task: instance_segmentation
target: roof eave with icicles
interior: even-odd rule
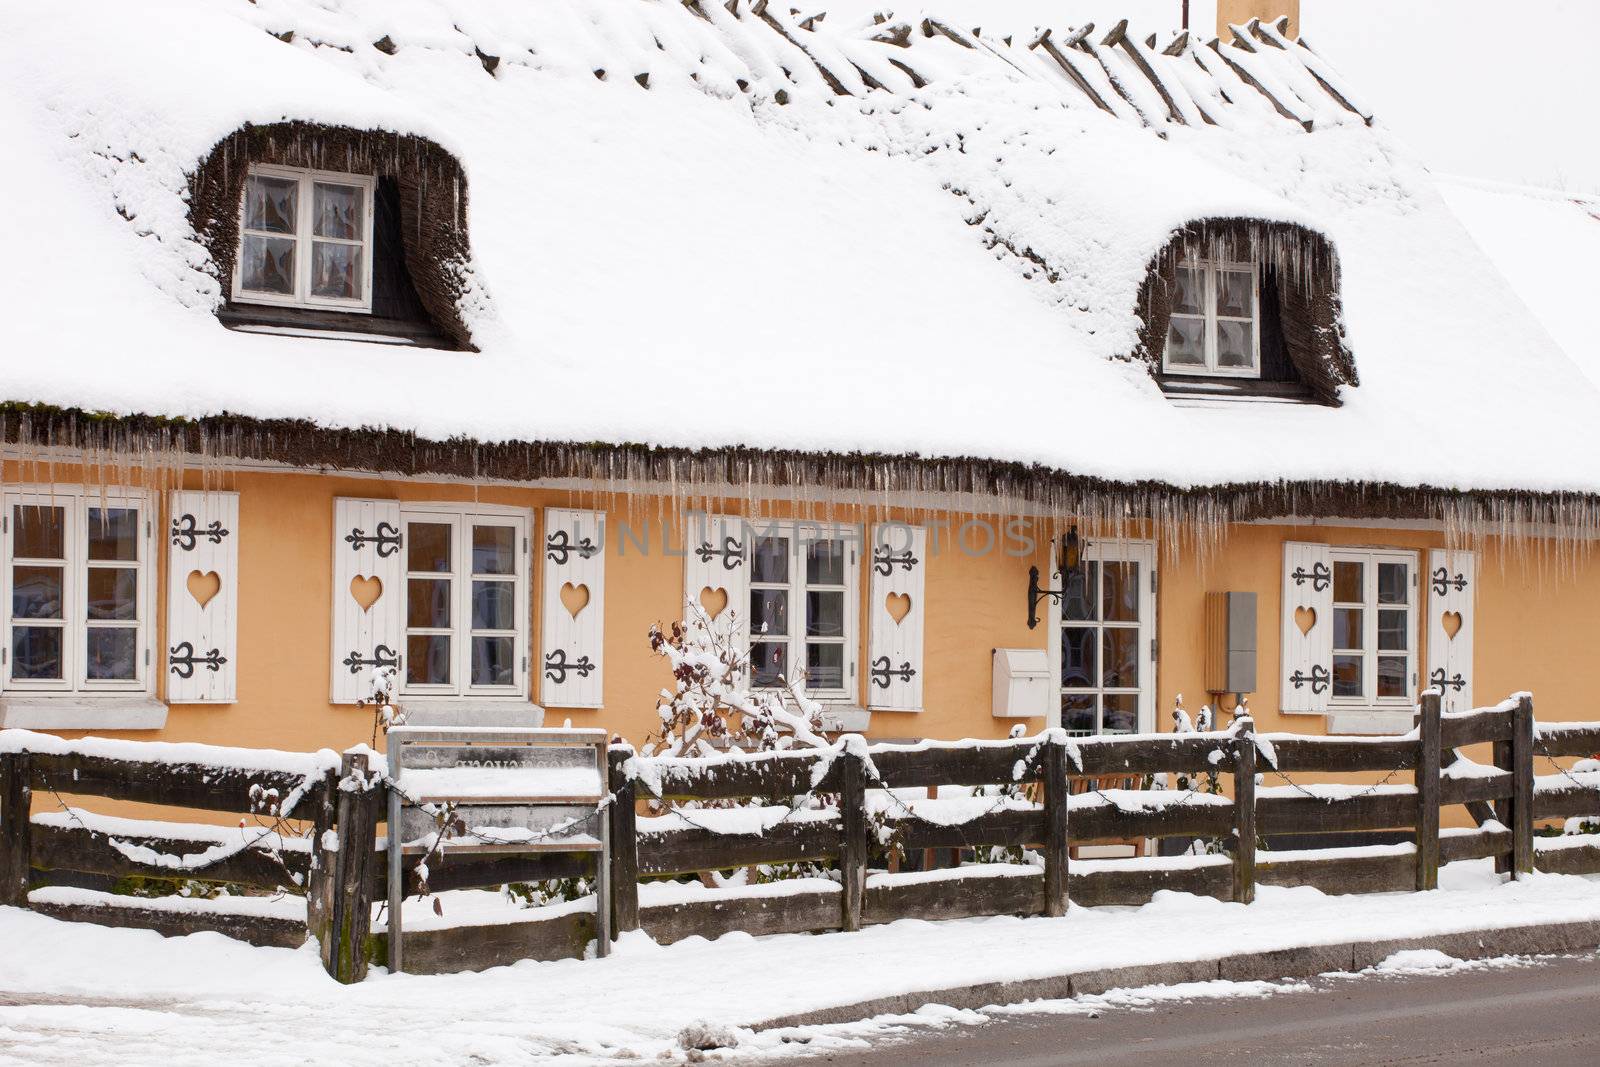
[[[1288,38],[1288,18],[1230,27],[1231,41],[1203,40],[1185,31],[1136,39],[1125,19],[1098,36],[1093,22],[1067,31],[1042,27],[1026,35],[986,35],[979,26],[967,30],[932,15],[913,22],[883,11],[864,26],[830,28],[825,11],[807,16],[768,0],[679,0],[689,14],[725,35],[771,34],[753,51],[734,50],[745,75],[733,81],[742,94],[764,88],[780,104],[819,83],[836,96],[855,96],[927,85],[937,76],[918,62],[918,41],[945,40],[1030,79],[1056,84],[1109,114],[1151,128],[1160,136],[1165,126],[1226,126],[1229,108],[1265,103],[1272,113],[1309,131],[1328,102],[1371,125],[1372,116],[1335,70],[1302,39]],[[614,53],[592,71],[602,81],[620,72],[647,90],[654,71],[635,54],[632,70],[614,71],[620,56]],[[459,27],[455,29],[491,76],[505,63],[523,62],[517,57],[492,54]],[[296,41],[297,29],[266,24],[267,31],[282,40]],[[398,48],[387,34],[371,44],[390,55]],[[299,37],[301,43],[347,49],[349,45]],[[656,35],[653,46],[664,53],[670,45]]]

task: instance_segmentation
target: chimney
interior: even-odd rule
[[[1217,33],[1224,43],[1231,41],[1233,37],[1227,28],[1230,24],[1243,26],[1252,18],[1259,18],[1263,22],[1271,22],[1287,14],[1290,24],[1287,36],[1292,40],[1300,34],[1300,0],[1218,0],[1217,7],[1218,14]]]

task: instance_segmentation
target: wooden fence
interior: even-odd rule
[[[1254,735],[1246,718],[1224,733],[1071,739],[1059,730],[1015,741],[872,745],[850,736],[829,749],[691,759],[650,759],[619,748],[610,757],[614,930],[644,930],[661,942],[738,930],[759,934],[847,929],[903,918],[1065,914],[1067,905],[1140,904],[1163,888],[1249,903],[1258,885],[1310,885],[1331,893],[1434,889],[1443,862],[1488,857],[1514,876],[1538,869],[1568,873],[1600,872],[1600,836],[1535,839],[1535,820],[1600,815],[1600,773],[1573,774],[1555,760],[1600,752],[1600,723],[1535,726],[1530,698],[1448,716],[1425,694],[1417,729],[1402,737],[1354,738]],[[0,744],[0,901],[75,919],[180,933],[210,928],[260,944],[294,945],[316,935],[330,974],[356,981],[384,951],[383,936],[371,930],[373,900],[384,899],[386,870],[376,850],[388,783],[359,753],[271,759],[251,768],[238,755],[210,759],[204,747],[42,739],[40,745]],[[593,906],[530,910],[519,922],[407,931],[407,971],[440,972],[581,955],[594,930]],[[306,895],[305,920],[193,907],[172,909],[130,898],[62,899],[47,888],[29,892],[30,869],[189,878],[269,889],[291,885]],[[28,810],[40,790],[160,804],[303,820],[303,837],[282,832],[240,845],[237,831]],[[586,876],[593,859],[573,854],[434,857],[427,885],[434,891]],[[1036,861],[897,873],[889,856],[985,847],[1030,850]],[[726,890],[679,883],[681,876],[791,863],[813,865],[828,876]],[[1211,842],[1208,854],[1111,860],[1073,859],[1078,845],[1165,838]],[[1403,844],[1267,852],[1259,843],[1285,835],[1346,836],[1369,831],[1403,831]],[[1464,805],[1478,826],[1441,831],[1441,809]],[[1459,750],[1488,744],[1492,764],[1467,761]],[[1312,780],[1332,773],[1380,779],[1354,785]],[[1168,789],[1125,788],[1163,775]],[[415,867],[407,867],[407,893],[417,890]]]

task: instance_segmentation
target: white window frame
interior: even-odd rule
[[[1255,262],[1200,259],[1185,259],[1178,268],[1202,270],[1202,302],[1205,312],[1204,344],[1205,365],[1173,364],[1169,358],[1171,333],[1163,341],[1163,372],[1168,374],[1257,379],[1261,377],[1261,358],[1260,269]],[[1217,310],[1219,272],[1250,272],[1252,279],[1252,314],[1248,319],[1232,316],[1219,316]],[[1249,322],[1251,326],[1251,366],[1242,368],[1218,366],[1218,324],[1222,321]],[[1173,314],[1170,318],[1192,319],[1197,316]]]
[[[1358,697],[1329,694],[1330,709],[1412,709],[1417,698],[1420,621],[1418,589],[1420,558],[1417,551],[1375,548],[1351,548],[1331,547],[1329,556],[1336,569],[1339,562],[1363,563],[1363,603],[1333,600],[1335,614],[1342,607],[1362,608],[1363,648],[1358,650],[1333,647],[1334,663],[1339,656],[1358,654],[1363,655],[1363,693]],[[1378,649],[1379,610],[1398,610],[1402,605],[1378,605],[1378,567],[1379,563],[1402,563],[1409,569],[1406,583],[1407,641],[1406,693],[1401,696],[1377,697],[1377,668],[1380,655],[1387,658],[1399,654],[1393,650]]]
[[[412,684],[404,661],[400,672],[402,697],[527,699],[529,690],[529,658],[531,654],[530,593],[532,512],[527,509],[499,505],[403,502],[400,515],[405,546],[402,559],[402,657],[409,656],[409,637],[414,633],[449,633],[452,639],[451,684]],[[471,589],[474,578],[505,582],[504,575],[475,575],[470,571],[472,525],[500,525],[514,528],[514,553],[516,557],[514,627],[511,631],[474,630],[471,625]],[[414,572],[409,569],[410,525],[414,522],[442,524],[452,527],[452,570],[448,576],[452,582],[451,626],[447,628],[420,628],[409,626],[410,578],[445,576],[442,572]],[[471,685],[471,638],[474,634],[512,637],[517,683],[510,685]]]
[[[842,685],[838,687],[814,687],[809,677],[805,679],[805,692],[809,697],[826,702],[854,702],[858,695],[858,667],[860,636],[860,604],[859,579],[862,530],[859,525],[826,523],[802,520],[749,520],[749,595],[759,590],[787,589],[791,606],[789,632],[784,635],[757,633],[749,604],[743,605],[749,625],[748,651],[765,639],[783,638],[789,645],[791,669],[796,665],[804,667],[806,642],[819,640],[806,637],[807,607],[804,545],[821,540],[841,540],[845,545],[843,635],[839,640],[827,639],[824,643],[843,644]],[[754,568],[757,542],[767,536],[781,536],[789,538],[789,581],[782,583],[756,581]],[[752,688],[775,689],[754,684],[754,666],[751,662]],[[834,590],[839,586],[821,585],[816,588]]]
[[[252,164],[247,175],[291,179],[298,181],[295,239],[295,294],[287,295],[245,290],[242,285],[243,251],[247,189],[241,193],[238,215],[239,246],[236,250],[231,289],[233,302],[278,306],[365,313],[371,313],[373,266],[373,234],[376,180],[374,176],[260,164]],[[362,248],[362,299],[354,300],[313,296],[311,292],[312,248],[313,241],[358,245]],[[360,240],[313,237],[314,185],[319,182],[359,187],[364,190],[363,234]],[[255,231],[259,236],[289,237]]]
[[[71,696],[102,693],[153,694],[156,583],[155,538],[157,503],[151,494],[134,490],[104,490],[54,486],[10,487],[0,497],[0,588],[4,596],[3,682],[5,692]],[[19,679],[14,677],[13,636],[16,628],[36,625],[34,620],[16,619],[13,614],[13,565],[31,562],[15,557],[14,507],[36,505],[65,509],[65,560],[37,560],[45,566],[63,565],[63,630],[62,677],[58,679]],[[89,567],[136,570],[137,614],[131,626],[107,620],[95,622],[96,628],[123,628],[135,630],[135,678],[126,680],[88,680],[86,644],[89,627],[86,602]],[[96,507],[138,509],[143,526],[136,531],[137,560],[130,562],[89,560],[87,540],[88,510]]]
[[[1137,732],[1146,733],[1155,731],[1154,711],[1157,677],[1157,598],[1158,570],[1154,540],[1144,539],[1086,539],[1080,549],[1080,560],[1087,562],[1138,562],[1144,571],[1139,590],[1139,620],[1135,623],[1110,623],[1066,620],[1063,598],[1050,597],[1048,652],[1055,700],[1049,712],[1050,726],[1063,726],[1061,700],[1067,694],[1138,694]],[[1140,683],[1137,688],[1067,687],[1062,684],[1062,630],[1068,625],[1119,628],[1137,628]],[[1050,574],[1049,588],[1060,590],[1063,577],[1058,571]],[[1096,670],[1103,670],[1104,641],[1097,648]],[[1104,713],[1102,704],[1098,717],[1096,734],[1103,732]],[[1096,600],[1102,597],[1103,568],[1097,581]],[[1051,541],[1052,572],[1057,541]]]

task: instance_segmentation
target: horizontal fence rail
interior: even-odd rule
[[[827,748],[698,758],[652,758],[613,746],[604,816],[609,819],[613,930],[643,929],[660,942],[741,930],[754,934],[852,929],[908,917],[936,919],[991,915],[1065,915],[1068,905],[1138,905],[1163,889],[1249,903],[1258,885],[1306,885],[1337,893],[1435,889],[1442,863],[1487,858],[1509,874],[1600,872],[1600,834],[1534,840],[1535,819],[1600,818],[1600,765],[1569,764],[1600,752],[1600,723],[1536,725],[1530,697],[1460,714],[1442,714],[1432,692],[1424,695],[1415,730],[1398,737],[1338,738],[1256,733],[1247,716],[1220,732],[1077,738],[1058,730],[1013,740],[871,745],[852,735]],[[387,896],[387,870],[377,851],[390,782],[364,752],[300,754],[138,742],[76,741],[9,730],[0,733],[0,901],[69,918],[180,933],[209,928],[261,944],[297,944],[315,935],[330,974],[355,981],[384,949],[384,935],[371,929],[373,902]],[[526,922],[426,929],[406,936],[407,969],[425,973],[582,955],[597,926],[590,905],[531,909]],[[71,871],[107,877],[185,878],[305,895],[304,918],[194,907],[30,887],[30,871]],[[593,877],[594,856],[532,851],[433,856],[423,885],[417,855],[402,866],[405,894]],[[244,828],[113,818],[81,812],[60,798],[81,795],[245,815]],[[1078,857],[1081,846],[1169,839],[1204,845],[1192,854],[1108,860]],[[893,857],[985,848],[1010,850],[1012,861],[897,872]],[[786,864],[810,865],[782,884],[708,890],[707,875]],[[1377,830],[1405,837],[1399,843],[1291,850],[1261,847],[1284,836],[1334,840]],[[1472,813],[1476,827],[1441,829],[1441,810],[1459,804]],[[1317,780],[1327,775],[1362,775],[1363,785]],[[1490,763],[1466,758],[1470,746],[1487,746]]]

